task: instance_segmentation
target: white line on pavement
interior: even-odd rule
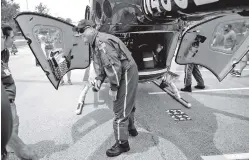
[[[28,40],[23,39],[18,39],[14,41],[17,42],[24,42]]]
[[[240,153],[236,154],[227,154],[223,155],[209,156],[202,156],[200,157],[204,160],[248,160],[249,158],[249,153]]]
[[[184,73],[184,71],[173,71],[171,72],[178,73]],[[211,71],[204,69],[206,70],[200,70],[201,72],[205,72],[209,71],[209,72]],[[249,71],[248,67],[247,69],[246,67],[245,69],[242,70],[244,71]]]
[[[208,92],[214,92],[225,91],[229,91],[244,90],[249,90],[249,87],[244,87],[246,88],[232,88],[218,89],[214,89],[200,90],[192,91],[192,93]],[[149,92],[148,94],[152,95],[161,94],[167,94],[164,92]],[[180,90],[180,93],[187,93],[185,92],[181,92]]]

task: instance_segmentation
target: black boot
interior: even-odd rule
[[[192,92],[192,89],[190,84],[189,86],[185,86],[185,88],[182,88],[181,91],[188,92]]]
[[[195,88],[198,89],[205,89],[205,86],[203,85],[196,85]]]
[[[119,155],[124,152],[128,152],[130,149],[129,142],[127,141],[121,141],[121,143],[120,143],[117,141],[111,148],[106,151],[106,155],[109,157],[114,157]]]
[[[165,81],[162,81],[159,87],[162,89],[167,88],[165,87],[169,87],[168,86]]]
[[[136,129],[129,129],[128,132],[129,130],[129,135],[133,136],[131,137],[135,137],[139,134],[138,133]]]

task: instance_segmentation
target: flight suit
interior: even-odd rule
[[[138,71],[137,66],[134,60],[131,55],[131,53],[122,41],[116,37],[112,35],[107,34],[98,32],[94,41],[92,47],[94,66],[97,75],[96,80],[99,80],[103,83],[106,77],[109,79],[110,85],[110,89],[117,92],[117,99],[113,103],[113,109],[115,116],[113,123],[115,138],[118,141],[128,141],[128,130],[135,129],[134,122],[135,102],[138,83]]]
[[[191,86],[192,84],[192,75],[193,75],[199,86],[204,86],[204,81],[202,77],[202,75],[199,69],[199,66],[195,64],[187,64],[185,67],[185,75],[184,82],[185,86]]]
[[[7,95],[10,103],[12,113],[13,123],[13,133],[14,131],[17,135],[18,134],[19,120],[19,116],[18,118],[15,102],[16,92],[16,88],[14,80],[8,66],[8,61],[10,60],[6,59],[7,60],[2,59],[1,64],[1,79]],[[5,50],[1,53],[2,55],[7,54],[6,50]]]

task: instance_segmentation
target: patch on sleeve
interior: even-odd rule
[[[9,69],[4,69],[4,72],[6,75],[7,76],[11,75],[11,73]]]
[[[104,42],[100,41],[99,40],[98,45],[99,50],[103,52],[104,53],[106,53],[106,44]]]

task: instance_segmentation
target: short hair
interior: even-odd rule
[[[228,26],[231,30],[232,26],[231,23],[230,25],[229,23]]]
[[[11,27],[8,25],[3,25],[2,27],[1,25],[2,33],[5,37],[6,38],[8,38],[10,35],[10,31],[13,31],[12,27]]]

